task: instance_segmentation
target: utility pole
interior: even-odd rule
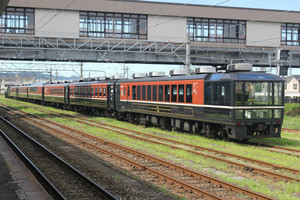
[[[277,74],[276,72],[277,76],[280,76],[280,56],[281,50],[278,46],[277,48],[277,56],[276,60],[277,70]]]
[[[128,73],[129,71],[129,67],[124,64],[123,68],[123,72],[124,76],[128,79],[129,75]]]
[[[191,72],[190,68],[191,64],[191,58],[190,60],[191,53],[190,55],[191,43],[189,35],[187,38],[186,47],[186,64],[185,68],[187,69],[189,75]]]
[[[58,70],[56,68],[56,82],[58,79]]]
[[[82,80],[83,76],[83,63],[81,61],[80,68],[80,77]]]
[[[53,80],[52,67],[50,67],[50,82],[54,81]]]

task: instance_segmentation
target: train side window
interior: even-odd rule
[[[137,100],[140,100],[141,98],[141,86],[137,86],[137,93],[136,91],[137,95]]]
[[[98,97],[98,87],[95,87],[95,97]]]
[[[151,101],[151,85],[148,85],[147,88],[147,100],[150,101]]]
[[[192,103],[192,86],[193,85],[190,84],[186,85],[186,103]]]
[[[157,85],[153,85],[153,99],[151,100],[156,101],[157,101]]]
[[[93,98],[95,94],[94,90],[94,87],[90,88],[92,89],[92,96]]]
[[[132,86],[132,99],[135,100],[136,100],[136,86]]]
[[[106,97],[106,87],[103,87],[103,97]]]
[[[170,85],[165,85],[165,102],[169,102],[170,100]]]
[[[102,87],[99,87],[99,97],[102,97]]]
[[[130,95],[130,87],[128,87],[128,91],[127,94],[129,98]]]
[[[163,101],[163,94],[164,96],[163,91],[163,85],[159,85],[159,94],[158,101]]]
[[[177,102],[177,85],[172,85],[171,88],[172,92],[171,97],[171,102]]]
[[[124,87],[124,96],[126,96],[126,87]]]
[[[142,87],[142,100],[146,100],[146,87],[144,84]]]
[[[121,89],[121,96],[125,95],[124,94],[124,91],[122,87]]]
[[[179,85],[178,88],[178,102],[184,102],[184,85]]]

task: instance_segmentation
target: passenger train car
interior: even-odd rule
[[[284,111],[284,80],[274,75],[256,72],[251,72],[252,65],[244,63],[228,66],[226,73],[215,73],[215,68],[204,67],[196,69],[195,75],[186,75],[183,70],[172,70],[169,77],[159,72],[151,72],[148,77],[144,74],[135,74],[133,79],[122,79],[118,77],[94,81],[35,85],[9,87],[7,93],[7,97],[38,102],[74,110],[111,116],[134,123],[159,126],[165,129],[177,129],[217,137],[226,137],[241,140],[247,140],[254,137],[280,137]],[[21,95],[20,90],[27,92],[27,96]]]

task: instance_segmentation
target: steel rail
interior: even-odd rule
[[[123,128],[117,127],[111,125],[107,125],[103,123],[97,122],[91,120],[85,119],[84,120],[90,121],[90,122],[102,124],[103,126],[96,124],[92,124],[82,121],[82,118],[76,117],[81,123],[88,125],[100,128],[118,133],[133,138],[140,140],[157,144],[172,147],[170,148],[184,150],[191,153],[205,157],[206,157],[227,163],[243,169],[247,169],[249,171],[257,171],[257,172],[278,178],[290,181],[295,181],[299,182],[300,180],[300,179],[272,172],[243,164],[217,157],[184,148],[152,140],[133,135],[112,129],[104,127],[105,126],[109,126],[125,130],[129,132],[134,132],[137,134],[144,135],[148,136],[148,134],[138,132]],[[179,142],[156,136],[151,135],[148,137],[152,137],[161,140],[163,140],[184,145],[194,148],[202,150],[211,150],[211,152],[219,153],[219,151],[201,147],[199,146],[187,144],[188,143]],[[267,166],[270,167],[270,166],[276,169],[282,169],[290,171],[294,173],[299,173],[299,170],[291,168],[281,166],[257,160],[258,162],[256,163],[263,163]],[[28,113],[19,110],[19,111],[30,115],[40,119],[45,120],[48,122],[58,126],[65,126],[61,124],[56,122]],[[244,157],[232,154],[233,156],[231,157],[237,157],[237,158],[241,157],[240,159],[246,160],[248,159]],[[221,155],[230,156],[231,156],[231,154],[224,152],[220,152]],[[247,160],[252,162],[256,162],[256,159],[249,159]],[[51,113],[51,115],[55,115],[58,116],[58,115]],[[60,114],[65,115],[67,114],[64,114],[60,113]]]
[[[76,129],[64,125],[32,114],[21,111],[18,110],[18,112],[22,112],[27,113],[25,114],[20,114],[29,119],[33,120],[40,125],[48,128],[59,133],[67,136],[82,142],[84,142],[84,144],[88,144],[88,142],[82,140],[68,134],[64,132],[37,121],[25,115],[30,114],[29,115],[49,123],[55,124],[61,128],[63,128],[77,133],[86,137],[91,138],[100,142],[114,146],[128,152],[132,152],[133,154],[138,155],[142,157],[145,157],[154,161],[160,163],[164,165],[173,167],[174,169],[178,169],[183,171],[192,175],[219,185],[230,190],[232,190],[236,192],[241,192],[245,194],[256,198],[263,199],[274,199],[268,196],[246,189],[227,182],[214,178],[198,172],[194,171],[166,161],[160,159],[153,156],[148,155],[127,147],[112,142],[101,138],[97,137]],[[88,145],[93,145],[93,147],[98,149],[99,150],[103,149],[92,144]],[[144,166],[143,166],[146,170],[148,168]],[[207,196],[205,195],[207,194],[203,193],[201,194]],[[189,189],[194,190],[192,187]],[[133,161],[126,159],[131,162]],[[106,151],[105,149],[102,150]],[[117,157],[120,158],[121,160],[121,157]],[[160,176],[159,174],[156,175]],[[167,178],[167,176],[164,177]],[[181,181],[177,182],[178,183]]]
[[[297,153],[300,153],[300,150],[295,149],[287,148],[284,147],[271,145],[258,143],[250,142],[246,142],[246,144],[248,144],[261,147],[267,147],[277,149],[284,150]]]
[[[109,192],[100,186],[88,177],[75,168],[71,165],[55,154],[48,149],[44,146],[32,138],[27,134],[21,130],[13,124],[7,120],[0,116],[0,119],[10,126],[23,135],[33,143],[42,149],[48,154],[50,155],[61,163],[65,166],[71,170],[76,174],[82,178],[93,187],[99,191],[100,191],[102,195],[103,195],[107,198],[113,200],[117,200],[117,198]],[[61,194],[57,189],[57,193]],[[62,196],[63,198],[61,199],[66,199],[66,198]],[[46,180],[49,182],[50,182],[48,179]]]
[[[300,133],[300,130],[298,129],[282,128],[281,130],[283,131],[296,133]]]
[[[289,155],[293,156],[300,157],[300,155],[296,154],[293,154],[296,153],[300,153],[300,150],[292,149],[278,146],[268,145],[264,147],[269,147],[271,148],[284,150],[294,152],[294,153],[290,153],[286,152],[278,151],[270,149],[264,149],[264,150],[272,152],[280,153]],[[259,148],[260,146],[264,146],[264,144],[254,143],[249,143],[248,141],[248,144],[252,145],[253,145]],[[72,115],[60,113],[59,112],[55,112],[66,116],[72,116],[70,117],[77,118],[82,119],[82,118]],[[34,106],[31,106],[38,110],[43,110],[41,109],[40,109]],[[96,121],[88,120],[90,119],[85,119],[85,120],[93,122],[95,122]],[[108,126],[115,127],[111,125],[110,125],[106,125]],[[9,101],[5,100],[3,101],[7,101],[7,102]],[[56,111],[52,111],[50,112],[54,112]],[[18,103],[20,105],[22,104]],[[243,144],[247,144],[247,143],[245,143]],[[26,105],[24,104],[23,104],[22,105]],[[28,106],[27,104],[26,106]],[[119,126],[118,128],[120,128]],[[276,166],[275,168],[277,168]]]
[[[1,134],[4,139],[13,150],[23,162],[27,164],[28,168],[32,169],[33,173],[37,176],[37,179],[40,179],[40,183],[42,180],[44,187],[49,188],[51,197],[52,196],[55,196],[56,199],[60,199],[65,200],[67,199],[59,191],[46,177],[31,161],[18,147],[5,133],[4,131],[0,129]],[[2,116],[0,116],[1,119],[3,120]]]

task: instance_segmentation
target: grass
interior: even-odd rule
[[[291,116],[285,115],[284,117],[283,128],[287,128],[300,130],[300,115],[295,116]]]
[[[295,196],[300,194],[299,184],[282,182],[274,182],[266,180],[263,181],[248,177],[237,178],[237,174],[232,171],[231,167],[224,163],[209,159],[181,150],[174,149],[161,145],[141,141],[110,131],[104,130],[79,123],[71,119],[63,119],[59,117],[54,117],[39,111],[15,104],[13,100],[10,100],[12,103],[2,102],[31,113],[33,113],[70,126],[74,128],[98,135],[112,141],[120,143],[129,147],[145,151],[147,153],[170,161],[179,163],[194,170],[204,172],[212,176],[264,194],[280,199],[297,199]],[[106,122],[110,124],[131,129],[140,129],[147,133],[156,134],[160,134],[160,136],[197,145],[224,151],[274,163],[289,167],[300,169],[300,161],[292,156],[282,156],[281,154],[275,153],[252,147],[235,143],[207,138],[196,135],[180,133],[175,131],[170,132],[154,128],[153,127],[145,129],[143,127],[134,125],[128,123],[106,118],[88,116],[88,118],[97,121]],[[264,139],[263,142],[295,148],[299,148],[300,146],[299,136],[297,134],[289,133],[282,133],[283,138],[281,140],[273,139]],[[47,107],[48,110],[52,110],[58,112],[66,112],[61,110]],[[73,112],[67,112],[71,114],[77,114]]]
[[[286,103],[285,106],[285,115],[288,116],[299,116],[300,114],[300,103]]]

